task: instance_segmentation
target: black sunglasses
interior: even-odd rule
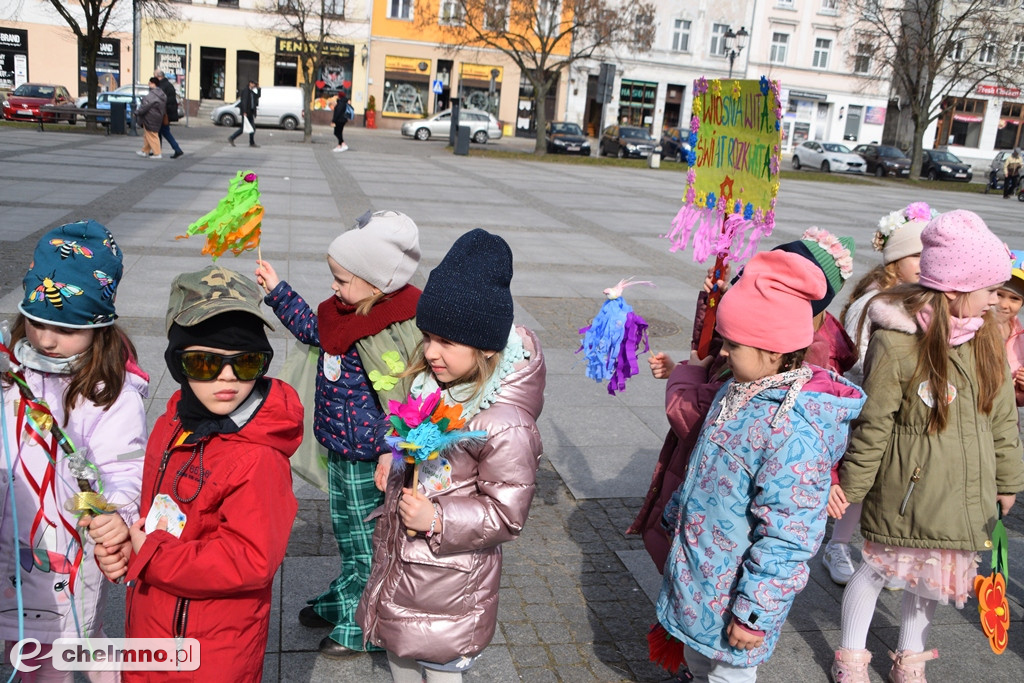
[[[230,365],[236,378],[241,381],[250,381],[255,380],[265,375],[268,370],[272,357],[272,353],[266,352],[251,351],[227,355],[208,351],[192,350],[176,351],[181,364],[182,373],[189,379],[200,381],[212,381],[220,375],[225,364]]]

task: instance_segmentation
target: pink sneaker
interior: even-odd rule
[[[926,683],[925,673],[926,661],[938,658],[937,648],[922,652],[917,652],[905,650],[889,653],[890,658],[894,661],[888,676],[889,683]]]
[[[835,659],[832,665],[831,672],[834,683],[869,683],[869,666],[872,654],[866,649],[853,649],[841,648],[835,651]]]

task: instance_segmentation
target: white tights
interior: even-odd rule
[[[841,647],[849,649],[865,649],[868,632],[878,597],[886,582],[885,578],[867,563],[862,562],[847,585],[843,595],[841,624],[842,628]],[[904,591],[902,606],[902,616],[897,650],[924,652],[927,638],[937,601],[918,596],[909,591]]]
[[[423,671],[426,671],[426,683],[459,683],[463,680],[461,672],[444,672],[423,668],[415,659],[398,657],[389,651],[387,656],[394,683],[424,683]]]

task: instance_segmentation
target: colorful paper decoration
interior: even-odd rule
[[[623,290],[629,286],[640,284],[654,286],[650,281],[634,281],[630,278],[621,281],[615,286],[604,290],[606,300],[590,325],[583,327],[578,332],[584,336],[578,352],[582,351],[587,364],[586,375],[598,382],[608,381],[608,392],[612,395],[625,389],[626,380],[639,372],[638,359],[641,341],[644,346],[643,352],[650,351],[646,332],[648,324],[624,299]]]
[[[779,83],[762,76],[760,80],[707,81],[703,76],[695,82],[690,129],[691,148],[684,204],[674,220],[667,236],[671,242],[670,251],[684,250],[693,236],[694,260],[703,263],[712,254],[721,257],[722,262],[744,260],[755,254],[760,237],[771,234],[774,226],[776,198],[779,185],[782,110],[779,95]]]
[[[180,235],[175,239],[185,239],[195,234],[205,233],[207,240],[201,253],[211,255],[214,261],[230,249],[237,257],[240,252],[259,247],[261,234],[261,224],[265,209],[259,204],[260,194],[257,175],[251,171],[239,171],[229,183],[228,193],[218,204],[216,208],[189,226],[185,235]]]
[[[992,573],[988,576],[979,575],[975,577],[974,589],[979,600],[979,611],[982,628],[989,641],[990,647],[995,654],[1003,654],[1008,644],[1008,631],[1010,623],[1009,607],[1006,591],[1006,583],[1008,579],[1008,566],[1007,535],[1003,521],[999,518],[992,533],[992,558],[991,563]]]

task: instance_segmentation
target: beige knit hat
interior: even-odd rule
[[[354,227],[335,238],[328,248],[328,255],[342,267],[385,293],[391,293],[407,285],[419,265],[420,255],[417,225],[406,215],[397,211],[383,210],[366,213],[358,219]]]

